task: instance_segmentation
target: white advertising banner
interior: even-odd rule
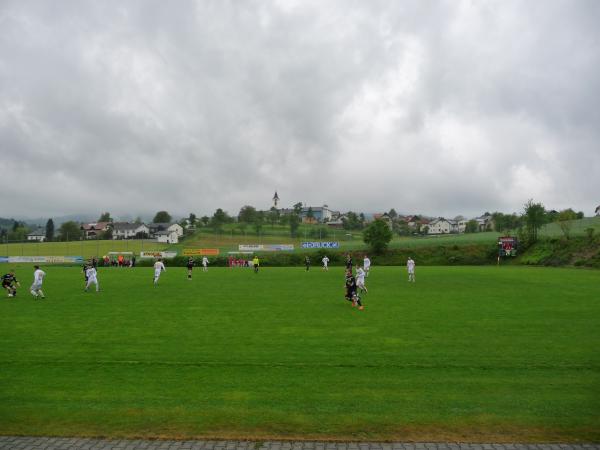
[[[83,256],[9,256],[1,259],[0,262],[17,263],[44,263],[51,264],[74,263],[83,263]]]
[[[142,251],[144,252],[140,252],[140,258],[173,258],[177,256],[177,252],[169,251]]]
[[[249,251],[253,252],[268,251],[294,251],[294,244],[273,244],[269,245],[255,244],[240,244],[238,247],[239,251]]]

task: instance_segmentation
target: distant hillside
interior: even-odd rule
[[[586,218],[570,221],[571,225],[570,234],[572,236],[582,236],[586,235],[586,229],[591,228],[595,229],[595,234],[600,234],[600,217],[589,217]],[[542,237],[561,237],[564,235],[558,223],[554,222],[546,225],[540,230],[539,235]]]

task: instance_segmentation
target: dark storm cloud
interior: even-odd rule
[[[43,2],[13,1],[0,4],[0,148],[2,160],[0,215],[36,216],[107,210],[135,214],[165,209],[175,213],[209,213],[220,206],[235,214],[244,203],[266,208],[275,188],[286,205],[301,201],[315,205],[326,203],[335,209],[371,211],[390,209],[439,215],[474,214],[489,210],[515,211],[531,196],[553,208],[574,207],[590,213],[600,200],[599,114],[596,103],[600,95],[600,62],[599,3],[594,1],[474,2],[176,2]]]

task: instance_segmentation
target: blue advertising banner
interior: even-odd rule
[[[339,248],[339,242],[335,241],[335,242],[331,241],[333,242],[302,242],[301,245],[302,248]]]

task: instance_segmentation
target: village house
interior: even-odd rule
[[[129,239],[137,237],[144,236],[144,234],[147,238],[150,234],[150,230],[146,225],[142,223],[136,224],[137,223],[119,222],[114,222],[112,228],[113,232],[111,237],[115,240],[120,239]]]
[[[443,234],[458,233],[458,223],[453,220],[441,217],[431,221],[428,226],[428,234],[434,235],[437,234]]]
[[[488,214],[486,214],[481,216],[474,219],[477,223],[478,225],[478,229],[480,232],[487,231],[492,231],[494,228],[494,222],[492,216]]]
[[[392,219],[387,212],[383,212],[385,213],[374,213],[373,216],[373,221],[376,220],[380,220],[385,222],[391,230],[393,227],[393,223]]]
[[[158,237],[157,234],[158,232],[165,231],[175,232],[178,237],[182,237],[184,233],[184,230],[182,226],[176,223],[151,223],[147,225],[149,229],[149,233],[151,237]]]
[[[46,240],[46,236],[45,229],[40,227],[38,227],[38,228],[27,235],[27,240],[30,241],[36,241],[43,242]]]
[[[112,222],[96,222],[94,223],[82,224],[80,228],[83,232],[85,239],[98,239],[103,233],[107,232],[112,224]]]
[[[178,237],[179,237],[176,231],[174,230],[167,230],[169,229],[165,230],[158,231],[154,234],[155,238],[156,236],[157,242],[163,243],[174,244],[178,243]]]

